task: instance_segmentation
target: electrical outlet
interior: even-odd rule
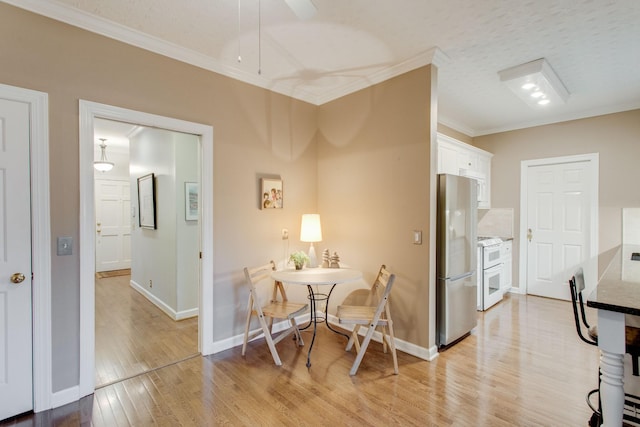
[[[152,280],[149,280],[149,287],[152,288],[153,287]]]
[[[288,229],[284,228],[282,230],[282,240],[287,240],[289,238],[289,234]]]

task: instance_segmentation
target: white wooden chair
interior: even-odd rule
[[[271,279],[271,272],[277,268],[272,260],[270,263],[255,268],[244,268],[244,272],[247,283],[250,287],[247,315],[242,352],[243,357],[246,352],[247,343],[254,338],[263,334],[272,356],[276,365],[281,367],[282,363],[275,346],[279,342],[286,337],[293,334],[299,346],[304,345],[295,317],[302,314],[308,310],[308,304],[294,303],[288,301],[284,287],[281,282]],[[273,319],[286,319],[289,327],[275,336],[273,332]],[[249,328],[253,316],[257,316],[261,329],[250,334]],[[269,291],[268,286],[272,286],[271,300],[265,303],[261,296],[267,295]]]
[[[390,349],[392,354],[395,374],[399,374],[393,328],[393,324],[390,312],[389,296],[396,276],[390,273],[383,264],[370,290],[368,305],[355,306],[351,305],[338,305],[337,315],[340,325],[353,325],[353,329],[345,350],[349,352],[355,343],[357,355],[350,371],[350,375],[355,375],[363,358],[373,334],[377,327],[381,327],[383,350],[387,353],[387,345]],[[368,328],[361,345],[357,334],[362,325],[366,325]]]

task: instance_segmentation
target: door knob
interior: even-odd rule
[[[25,275],[21,273],[13,273],[11,277],[11,282],[17,284],[23,282],[25,279]]]

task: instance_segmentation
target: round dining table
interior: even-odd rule
[[[331,294],[336,285],[355,281],[362,278],[362,272],[351,268],[304,268],[300,270],[292,269],[285,269],[272,272],[272,278],[277,281],[289,284],[306,286],[309,294],[308,296],[311,306],[311,316],[308,324],[301,329],[303,330],[313,326],[313,337],[308,351],[306,367],[311,367],[310,356],[315,340],[318,320],[325,323],[328,329],[344,336],[348,339],[349,336],[332,328],[328,321],[327,311]],[[322,293],[314,290],[314,286],[331,286],[328,293]],[[320,318],[317,312],[317,302],[324,302],[325,306]]]

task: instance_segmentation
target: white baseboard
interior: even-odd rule
[[[438,355],[437,346],[430,349],[418,346],[412,343],[396,338],[395,339],[396,349],[424,360],[431,361]],[[382,335],[378,330],[373,333],[372,340],[382,344]],[[338,320],[334,315],[330,315],[329,320],[332,325],[343,328],[345,327],[338,324]],[[358,333],[361,336],[365,336],[369,328],[361,327]],[[433,354],[435,350],[435,355]]]
[[[520,287],[516,287],[512,286],[508,291],[508,293],[520,294],[522,295],[526,294],[525,290],[524,289]]]
[[[67,389],[52,393],[51,400],[51,408],[56,408],[79,400],[79,399],[84,396],[80,396],[80,390],[79,386],[74,386]]]
[[[438,357],[439,355],[438,347],[434,345],[428,349],[428,359],[425,360],[431,361]]]
[[[195,317],[199,315],[199,309],[197,308],[193,308],[193,309],[178,311],[175,316],[174,320],[183,320],[189,318]]]
[[[427,348],[421,347],[403,340],[396,338],[395,341],[397,349],[424,360],[431,361],[438,357],[437,347]],[[214,342],[213,353],[217,353],[243,344],[243,333],[223,340]],[[282,321],[274,324],[274,332],[278,332],[286,328],[286,321]],[[343,328],[343,326],[339,325],[335,316],[329,314],[329,323],[337,327]],[[299,324],[303,324],[309,321],[309,315],[304,315],[295,319]],[[382,336],[380,332],[375,331],[372,338],[375,342],[382,343]],[[361,328],[358,334],[364,336],[368,328]],[[259,331],[257,329],[250,332]]]
[[[185,319],[197,316],[199,312],[198,308],[180,311],[176,311],[154,295],[149,292],[142,286],[133,280],[130,280],[130,286],[140,293],[152,303],[156,306],[171,318],[176,321]]]
[[[240,334],[223,340],[214,342],[213,347],[213,354],[221,352],[235,347],[243,344],[244,338],[244,332]],[[286,321],[281,321],[273,324],[273,332],[276,333],[281,331],[287,329],[288,325]],[[300,324],[309,321],[309,316],[302,316],[299,318],[295,318],[299,325]],[[254,334],[261,329],[257,328],[249,331],[250,336]],[[259,335],[254,337],[251,341],[258,339],[263,335]]]

